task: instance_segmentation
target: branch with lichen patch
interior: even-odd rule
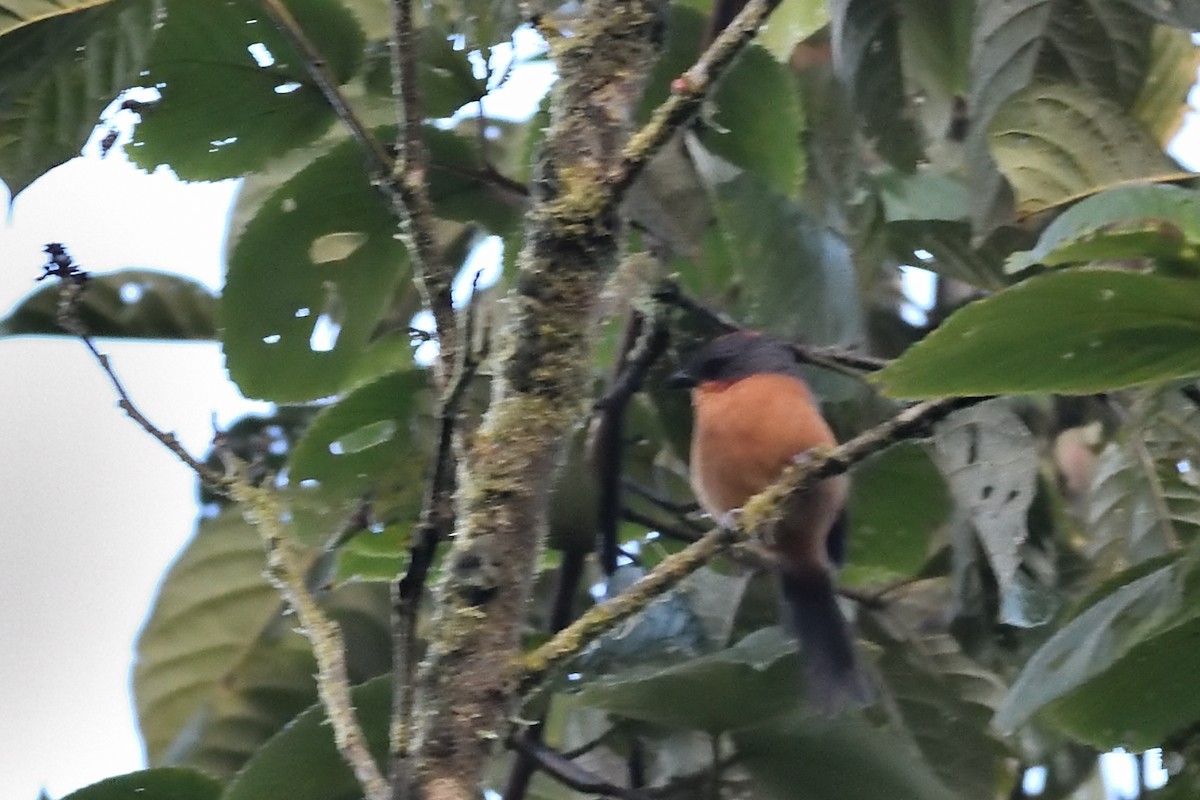
[[[734,527],[713,529],[683,550],[664,559],[650,572],[617,597],[592,607],[577,620],[546,643],[520,659],[521,687],[526,692],[536,689],[551,671],[564,664],[600,635],[643,609],[713,558],[735,544],[746,540],[756,531],[767,530],[775,523],[788,498],[827,478],[844,472],[863,459],[897,442],[925,435],[931,426],[954,411],[979,402],[984,398],[951,398],[926,402],[910,407],[836,448],[811,452],[787,469],[775,484],[750,499]]]

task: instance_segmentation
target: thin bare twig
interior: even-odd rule
[[[608,391],[595,405],[598,416],[589,444],[590,457],[598,482],[597,552],[604,575],[611,575],[616,570],[619,550],[618,535],[621,506],[621,470],[623,461],[625,422],[628,406],[634,394],[640,389],[646,374],[657,359],[665,352],[669,339],[668,330],[660,313],[652,311],[649,315],[634,309],[626,323],[622,345]]]
[[[682,520],[687,520],[686,515],[697,511],[701,508],[697,502],[677,502],[660,494],[636,481],[626,476],[622,476],[622,487],[629,492],[678,517]]]
[[[957,410],[979,402],[983,398],[948,398],[918,404],[902,411],[890,419],[833,449],[813,452],[786,470],[780,480],[747,502],[736,528],[720,527],[710,531],[680,552],[668,556],[653,570],[617,597],[592,607],[574,623],[536,650],[520,659],[521,687],[526,693],[539,686],[549,672],[573,657],[598,636],[641,610],[721,552],[755,532],[771,525],[789,497],[828,477],[845,472],[850,466],[899,441],[925,435],[931,425]]]

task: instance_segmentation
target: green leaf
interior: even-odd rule
[[[1127,0],[1128,5],[1138,9],[1143,13],[1165,24],[1173,26],[1189,32],[1200,30],[1200,8],[1185,0],[1169,0],[1165,2],[1158,0]]]
[[[1050,392],[1085,394],[1200,374],[1200,283],[1191,280],[1107,270],[1061,271],[1036,277],[958,310],[943,325],[871,378],[888,396],[908,398]]]
[[[429,190],[435,213],[441,218],[479,224],[495,234],[503,236],[512,234],[520,225],[525,211],[526,198],[506,190],[485,179],[485,164],[476,144],[460,134],[428,126],[423,133],[430,155]]]
[[[887,222],[936,220],[957,221],[966,221],[968,214],[969,192],[967,186],[959,179],[929,171],[907,173],[889,168],[874,172],[870,177],[875,184],[883,205],[884,216]]]
[[[1006,749],[987,727],[1006,689],[997,677],[964,655],[956,641],[947,634],[921,632],[920,627],[901,624],[894,619],[897,609],[890,606],[888,613],[868,613],[859,616],[866,638],[882,648],[875,665],[906,731],[911,735],[933,772],[961,800],[993,800]]]
[[[241,661],[279,613],[282,604],[277,593],[263,577],[265,558],[259,536],[235,511],[201,521],[196,534],[164,577],[149,618],[137,641],[133,678],[133,690],[139,725],[151,765],[176,762],[173,751],[185,752],[195,740],[197,723],[225,675]]]
[[[449,117],[465,105],[477,101],[487,93],[486,80],[475,77],[466,49],[455,50],[443,27],[433,25],[422,28],[418,33],[418,64],[423,115],[427,118]],[[392,102],[393,80],[391,59],[389,47],[376,47],[368,54],[371,60],[366,69],[365,83],[367,92]]]
[[[716,111],[701,137],[704,144],[716,154],[760,177],[777,192],[786,195],[798,193],[804,177],[804,150],[801,142],[806,126],[798,89],[793,73],[761,47],[750,46],[743,51],[725,79],[719,83],[714,94]]]
[[[912,264],[975,286],[998,290],[1005,286],[1001,266],[1003,257],[1010,251],[989,239],[979,247],[973,246],[970,225],[965,222],[935,219],[888,222],[886,230],[889,247],[901,263]],[[918,249],[931,255],[932,259],[923,258],[915,254]]]
[[[277,189],[261,207],[233,244],[220,312],[225,353],[230,376],[247,396],[286,402],[321,398],[341,390],[366,350],[374,328],[400,282],[407,280],[409,267],[403,246],[395,239],[396,219],[363,174],[361,155],[354,142],[345,140]]]
[[[912,171],[923,156],[920,136],[909,108],[900,53],[899,29],[901,14],[896,4],[879,0],[836,0],[830,4],[834,70],[849,92],[856,110],[864,122],[865,133],[872,147],[892,165],[904,171]]]
[[[800,673],[794,657],[795,643],[777,627],[755,631],[732,647],[667,667],[636,667],[588,684],[577,696],[578,702],[630,718],[668,726],[690,728],[710,732],[726,731],[752,724],[788,711],[799,703]],[[705,702],[697,703],[695,698],[705,698]]]
[[[88,333],[95,336],[186,340],[215,338],[215,298],[202,284],[180,275],[149,270],[129,269],[101,275],[90,275],[79,306],[79,318]],[[0,321],[0,336],[31,334],[66,334],[57,324],[57,306],[60,290],[55,280],[19,302],[10,315]]]
[[[1013,254],[1005,265],[1005,272],[1018,272],[1037,264],[1052,266],[1098,260],[1149,258],[1170,261],[1191,261],[1200,270],[1200,193],[1172,186],[1158,185],[1119,186],[1086,198],[1061,214],[1045,229],[1033,249]]]
[[[845,715],[831,719],[794,713],[763,725],[734,732],[733,736],[741,763],[760,786],[780,800],[793,800],[802,786],[805,800],[856,800],[887,797],[891,800],[950,800],[956,796],[943,785],[913,745],[901,737],[872,727],[861,717]]]
[[[1105,98],[1104,124],[1126,136],[1133,136],[1125,110],[1141,87],[1147,66],[1151,27],[1145,17],[1123,4],[1089,0],[1079,3],[1061,3],[1050,0],[1016,0],[982,5],[973,31],[970,106],[972,119],[966,149],[972,188],[972,218],[977,230],[985,232],[1011,220],[1013,199],[996,169],[999,157],[993,162],[995,117],[1015,94],[1029,93],[1032,80],[1060,82],[1069,90],[1090,98]],[[1019,121],[1019,131],[1007,145],[1018,151],[1028,130],[1037,133],[1044,124],[1054,131],[1055,142],[1089,131],[1079,125],[1073,108],[1065,116],[1057,105],[1046,104],[1037,109],[1038,117]],[[1048,149],[1049,142],[1037,142],[1041,159],[1053,163],[1057,154]],[[1128,155],[1104,153],[1104,160],[1129,161]],[[1009,181],[1021,161],[1014,155],[1009,165]],[[1013,127],[1006,122],[1001,132]],[[1078,153],[1069,146],[1066,153]]]
[[[148,800],[216,800],[221,794],[221,784],[205,774],[190,769],[176,768],[160,768],[140,771],[106,779],[73,792],[61,800],[128,800],[134,797],[144,797]]]
[[[1011,732],[1040,710],[1075,738],[1101,748],[1123,746],[1139,750],[1157,745],[1168,735],[1189,725],[1200,715],[1200,697],[1192,690],[1194,661],[1200,656],[1200,618],[1193,579],[1187,577],[1183,561],[1160,568],[1135,580],[1110,582],[1111,593],[1095,602],[1058,631],[1027,663],[992,723],[1002,732]],[[1132,704],[1139,709],[1136,715],[1127,714]]]
[[[426,371],[397,372],[355,389],[320,413],[297,444],[289,464],[288,480],[305,499],[295,510],[296,525],[303,540],[318,544],[330,533],[327,520],[344,518],[370,493],[374,517],[385,524],[398,523],[410,526],[415,524],[422,499],[433,435],[429,411],[429,376]],[[312,508],[322,509],[320,513],[312,517]]]
[[[853,586],[876,585],[906,578],[916,574],[928,558],[932,538],[949,513],[949,495],[944,481],[923,446],[907,441],[891,448],[855,466],[848,512],[852,527],[847,564],[841,575],[841,583]]]
[[[999,168],[1014,189],[1018,214],[1027,216],[1124,181],[1177,177],[1181,174],[1145,129],[1114,101],[1083,87],[1064,84],[1035,84],[1016,93],[992,118],[988,136],[991,152]]]
[[[335,746],[332,732],[323,707],[319,703],[309,708],[256,752],[254,756],[227,786],[220,800],[260,800],[283,797],[293,800],[355,800],[362,797],[362,790]],[[352,693],[353,705],[371,751],[378,763],[386,763],[388,721],[391,703],[391,677],[385,674],[355,688]]]
[[[755,42],[763,47],[781,63],[787,63],[797,45],[822,30],[830,22],[828,4],[822,0],[792,0],[782,4],[772,12],[766,24],[758,33]]]
[[[295,629],[276,590],[263,579],[265,559],[259,535],[233,511],[202,522],[197,534],[166,576],[149,621],[139,637],[133,684],[140,725],[152,763],[187,764],[224,779],[234,775],[265,741],[316,699],[315,663],[309,641]],[[360,585],[340,588],[319,598],[325,611],[338,623],[346,643],[346,664],[352,680],[360,681],[388,670],[390,662],[389,605],[385,588]]]
[[[736,171],[698,145],[689,147],[711,195],[720,232],[739,274],[741,290],[736,316],[748,325],[770,330],[782,336],[814,343],[846,343],[859,340],[863,316],[857,302],[857,284],[850,251],[845,241],[812,219],[798,204],[769,190],[751,174]]]
[[[1086,512],[1087,529],[1091,537],[1088,551],[1098,563],[1110,562],[1110,568],[1124,568],[1179,549],[1194,540],[1200,528],[1200,491],[1192,471],[1200,436],[1200,411],[1173,386],[1141,399],[1134,405],[1127,423],[1120,431],[1118,440],[1107,445],[1098,458],[1087,497]]]
[[[0,176],[14,197],[44,172],[78,155],[99,121],[101,112],[122,91],[136,81],[150,45],[154,19],[153,3],[144,0],[117,0],[113,2],[55,2],[19,0],[0,7],[0,118]]]
[[[1189,110],[1188,95],[1200,69],[1200,46],[1193,42],[1191,32],[1159,25],[1153,32],[1151,42],[1151,62],[1140,91],[1132,109],[1135,116],[1164,148],[1173,140],[1180,129]]]
[[[189,0],[168,0],[165,19],[150,50],[144,85],[158,88],[162,99],[145,110],[126,151],[132,161],[148,171],[166,163],[183,180],[216,180],[237,177],[259,169],[288,151],[314,141],[336,118],[300,59],[258,4],[249,0],[196,3]],[[344,83],[357,71],[364,49],[364,37],[353,15],[342,4],[313,0],[288,0],[288,8],[322,56],[336,83]],[[269,54],[270,63],[260,67],[254,53]]]

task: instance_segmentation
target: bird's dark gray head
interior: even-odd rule
[[[711,341],[692,354],[682,369],[670,377],[671,385],[679,387],[692,387],[707,381],[731,382],[756,374],[771,373],[782,374],[801,379],[802,375],[799,364],[789,344],[783,341],[763,334],[742,331],[723,335]]]

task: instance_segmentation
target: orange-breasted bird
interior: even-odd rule
[[[801,374],[800,367],[790,347],[783,341],[751,331],[723,335],[702,347],[672,379],[672,385],[691,388],[694,418],[690,457],[690,479],[700,504],[720,522],[779,479],[783,470],[809,449],[834,446],[836,441]],[[814,706],[828,713],[871,701],[871,689],[857,662],[849,628],[836,602],[834,573],[844,557],[846,531],[844,509],[848,491],[848,477],[839,474],[791,498],[769,546],[779,577],[782,620],[800,641],[805,668],[807,692]]]

